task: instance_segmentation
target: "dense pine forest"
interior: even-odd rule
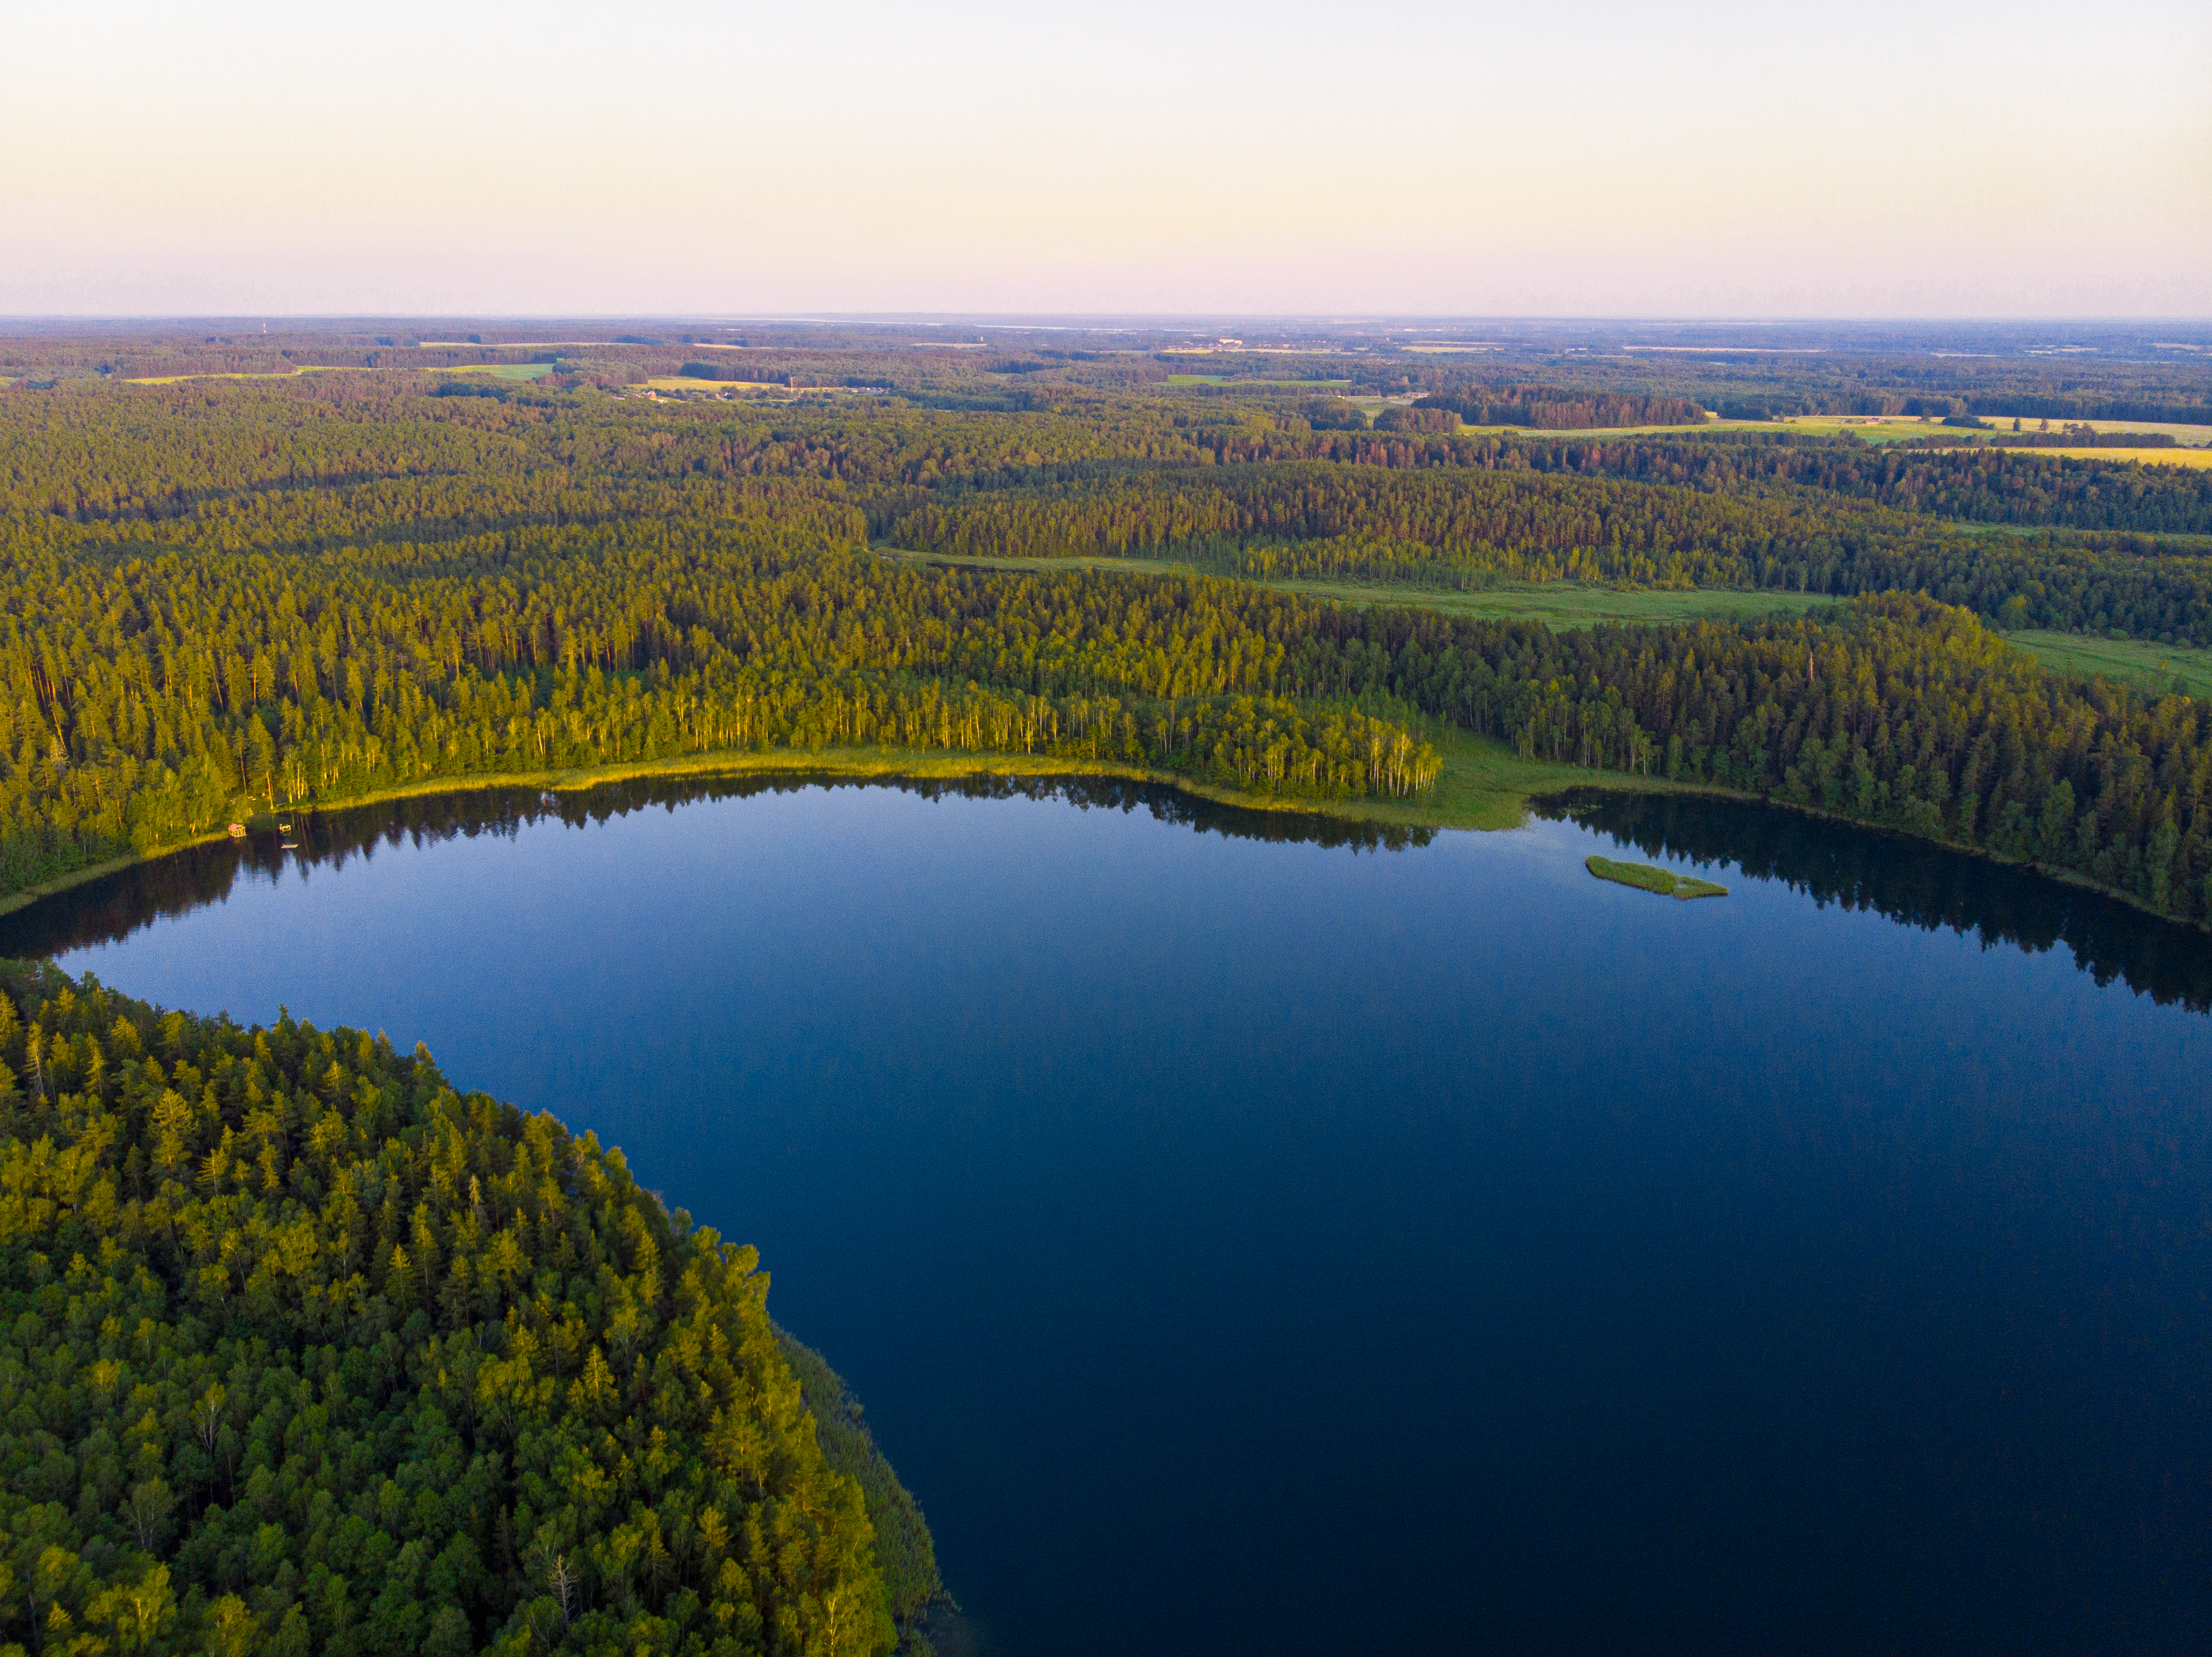
[[[16,1652],[465,1654],[478,1651],[880,1654],[937,1584],[926,1530],[845,1406],[836,1377],[770,1324],[757,1255],[663,1209],[611,1149],[481,1094],[457,1093],[421,1049],[283,1020],[265,1030],[167,1013],[43,967],[0,973],[0,1386],[10,1428],[0,1448],[0,1649]],[[880,1563],[875,1511],[892,1553]]]
[[[1785,329],[1687,359],[1576,331],[1468,342],[1318,329],[1249,340],[1152,329],[981,330],[356,324],[283,336],[27,328],[0,344],[0,899],[275,819],[332,855],[445,810],[438,791],[492,782],[517,813],[571,808],[551,785],[623,771],[640,804],[740,766],[997,765],[1251,807],[1235,831],[1330,812],[1350,844],[1402,844],[1449,822],[1457,766],[1512,764],[1549,791],[1593,783],[1680,794],[1680,842],[1708,848],[1717,795],[1792,807],[2008,861],[2037,893],[2084,883],[2172,921],[2212,925],[2212,709],[2182,692],[2046,671],[2006,636],[2029,628],[2166,648],[2212,647],[2212,468],[2098,458],[2106,432],[1987,432],[1988,417],[2212,423],[2212,369],[2106,333],[2057,363],[2022,339],[1962,359],[1874,329],[1802,347]],[[944,1592],[929,1532],[829,1363],[770,1323],[758,1258],[668,1210],[593,1138],[448,1083],[428,1056],[356,1031],[194,1019],[20,963],[0,966],[0,1653],[862,1654],[927,1648],[917,1622]],[[1465,593],[1760,594],[1761,617],[1568,627],[1453,612]],[[1824,871],[1777,828],[1756,856],[1844,899],[1957,915],[1882,871]],[[2204,976],[2159,942],[2187,935],[2142,917],[2124,970],[2201,1006]],[[1786,413],[1905,413],[1929,423],[1893,447],[1780,423]],[[2026,896],[2019,935],[2076,937]],[[190,886],[194,851],[142,865]]]
[[[1705,411],[1649,363],[1614,384],[1401,360],[1403,389],[1376,415],[1370,362],[1312,395],[1278,367],[1250,387],[1085,375],[1130,354],[1030,341],[1016,351],[902,356],[883,342],[633,337],[603,342],[638,374],[592,377],[562,348],[528,380],[475,371],[545,351],[447,343],[432,372],[370,362],[285,377],[130,381],[129,341],[111,341],[105,375],[59,369],[0,393],[0,886],[11,890],[219,831],[228,822],[456,779],[842,747],[1008,754],[1140,771],[1278,801],[1421,801],[1440,779],[1439,725],[1500,741],[1534,758],[1752,792],[2057,868],[2177,917],[2212,916],[2203,712],[2187,698],[2046,675],[2001,640],[2021,626],[2212,645],[2212,472],[1996,448],[1881,450],[1849,437],[1735,427],[1559,433],[1559,422],[1683,422]],[[1449,620],[1418,607],[1425,591],[1562,582],[1679,590],[1748,588],[1842,601],[1788,621],[1550,633],[1529,623]],[[1411,607],[1351,610],[1267,585],[1316,577],[1399,586]],[[678,375],[704,393],[653,392],[650,373],[758,356],[742,380]],[[1115,570],[1130,556],[1171,556],[1200,574]],[[1521,431],[1454,431],[1463,413]]]

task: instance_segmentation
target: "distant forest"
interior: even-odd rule
[[[1514,413],[1468,423],[1553,425],[1529,415],[1528,402],[1592,405],[1591,426],[1668,423],[1662,409],[1686,402],[1734,420],[1807,413],[2212,423],[2212,334],[2191,324],[1699,325],[1482,323],[1464,327],[1258,324],[1226,340],[1215,330],[1133,321],[1028,329],[993,321],[937,325],[744,323],[710,326],[651,319],[611,326],[603,320],[364,320],[312,329],[220,322],[198,329],[88,324],[17,324],[0,334],[0,375],[21,383],[202,375],[290,375],[304,371],[434,372],[500,367],[546,369],[548,388],[617,387],[685,375],[792,388],[883,387],[908,400],[954,409],[1047,410],[1068,395],[1158,393],[1179,373],[1227,382],[1184,389],[1195,401],[1306,381],[1357,396],[1431,397]]]
[[[1411,405],[1412,411],[1446,411],[1467,424],[1523,426],[1559,430],[1639,425],[1703,424],[1707,414],[1699,404],[1686,398],[1626,395],[1613,392],[1578,394],[1565,388],[1534,386],[1510,386],[1422,397]]]
[[[296,809],[449,777],[842,746],[1021,753],[1169,775],[1261,798],[1419,801],[1440,782],[1436,722],[1544,759],[1757,793],[2062,869],[2177,917],[2212,917],[2204,710],[2187,698],[2045,674],[2001,641],[2024,626],[2212,645],[2212,470],[2056,456],[2032,448],[1879,448],[1850,437],[1708,422],[1711,362],[1460,360],[1383,338],[1272,351],[1069,335],[975,340],[726,331],[513,343],[477,327],[361,346],[356,363],[285,376],[125,383],[140,369],[336,358],[360,340],[22,336],[0,343],[15,381],[0,399],[0,886],[11,889],[211,832],[240,812]],[[1561,582],[1671,589],[1753,589],[1848,601],[1787,621],[1550,632],[1528,623],[1452,621],[1418,607],[1436,589]],[[2106,398],[2197,395],[2197,369],[2009,359],[2002,373],[2055,399],[2094,379]],[[1410,607],[1352,609],[1265,583],[1349,578],[1401,589]],[[1984,394],[1999,369],[1929,361],[1963,404]],[[1165,553],[1204,574],[1118,573],[1113,561]],[[1850,371],[1895,377],[1893,343]],[[1832,379],[1841,360],[1759,372]]]

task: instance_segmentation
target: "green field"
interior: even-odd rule
[[[1774,614],[1793,614],[1835,601],[1828,596],[1777,591],[1694,590],[1627,590],[1567,582],[1507,586],[1466,592],[1406,586],[1284,580],[1262,583],[1276,589],[1366,607],[1380,605],[1413,606],[1455,616],[1537,620],[1559,631],[1608,622],[1671,623],[1703,619],[1744,620]]]
[[[2031,654],[2049,670],[2096,674],[2159,691],[2172,691],[2177,678],[2185,684],[2186,695],[2200,699],[2212,698],[2212,650],[2190,646],[2171,646],[2131,639],[2113,639],[2052,631],[2026,631],[2005,635],[2008,643]]]
[[[1567,582],[1504,586],[1468,591],[1376,583],[1338,582],[1286,579],[1257,582],[1272,589],[1364,607],[1392,604],[1429,608],[1449,615],[1538,620],[1559,631],[1607,622],[1670,623],[1698,619],[1747,619],[1771,614],[1792,614],[1836,601],[1828,596],[1769,590],[1627,590]],[[881,555],[908,561],[1006,570],[1064,570],[1078,568],[1157,574],[1218,574],[1186,562],[1137,557],[1000,558],[939,557],[879,545]]]
[[[527,381],[542,378],[554,372],[556,364],[546,363],[470,365],[440,371],[454,374],[484,374],[498,379],[516,381]]]

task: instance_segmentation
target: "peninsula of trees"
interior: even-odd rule
[[[778,1337],[756,1254],[662,1209],[611,1148],[447,1081],[423,1051],[285,1020],[264,1030],[158,1010],[43,967],[0,967],[0,1651],[462,1657],[470,1653],[651,1651],[681,1657],[880,1654],[937,1585],[926,1528],[872,1447],[841,1416],[817,1427],[805,1396],[839,1410],[842,1391],[817,1357]],[[872,1505],[896,1544],[891,1571],[880,1565]]]

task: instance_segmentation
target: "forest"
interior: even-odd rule
[[[270,819],[330,856],[474,820],[449,792],[475,783],[502,813],[635,809],[696,788],[768,789],[839,749],[854,767],[1016,766],[1078,779],[928,786],[1070,789],[1102,805],[1199,795],[1219,832],[1368,846],[1425,844],[1471,753],[1538,771],[1548,789],[1668,789],[1669,844],[1734,854],[1829,896],[1951,925],[1975,921],[1924,863],[1973,854],[2020,866],[1986,931],[2070,945],[2191,1006],[2212,992],[2179,923],[2212,926],[2212,709],[2186,695],[2044,669],[2006,636],[2026,627],[2212,647],[2212,472],[2052,454],[2033,442],[1890,447],[1708,417],[1871,405],[1925,411],[1939,438],[1997,417],[2212,421],[2212,375],[2106,329],[2079,360],[1994,324],[1966,357],[1877,326],[1633,350],[1580,325],[1459,341],[1370,327],[1201,336],[1175,329],[378,323],[269,336],[39,325],[0,339],[0,909],[94,869],[128,865],[158,903],[237,871],[204,843]],[[0,1655],[652,1653],[671,1657],[852,1657],[928,1649],[920,1623],[944,1593],[930,1532],[830,1364],[769,1319],[762,1263],[643,1190],[617,1150],[447,1080],[426,1050],[283,1017],[264,1028],[162,1011],[40,965],[0,965]],[[1577,628],[1447,612],[1465,589],[1557,593],[1563,586],[1790,594],[1786,614]],[[1894,831],[1896,866],[1837,870],[1789,829],[1816,813]],[[647,770],[587,807],[552,785]],[[1294,583],[1357,581],[1369,602],[1316,596]],[[2076,913],[2065,882],[2122,899]],[[8,933],[36,947],[35,905]]]
[[[1517,387],[1540,387],[1543,401],[1614,405],[1595,426],[1657,423],[1620,417],[1637,399],[1692,404],[1729,418],[1762,420],[1796,413],[2212,423],[2212,356],[2200,325],[2079,322],[1662,324],[1483,321],[1472,342],[1453,327],[1264,320],[1240,325],[1232,341],[1203,324],[910,325],[774,321],[683,325],[662,318],[611,323],[604,319],[358,320],[267,331],[220,323],[196,331],[155,324],[18,322],[0,335],[0,378],[33,385],[210,375],[392,376],[501,366],[544,368],[548,389],[635,387],[706,364],[717,380],[787,387],[884,387],[913,403],[957,410],[1047,411],[1068,396],[1160,392],[1179,371],[1229,382],[1187,391],[1191,401],[1254,396],[1265,382],[1324,381],[1351,397],[1407,399],[1427,395],[1503,407]]]
[[[1964,612],[1922,597],[1896,594],[1863,599],[1796,621],[1593,629],[1558,634],[1530,624],[1474,622],[1408,610],[1361,612],[1334,654],[1370,684],[1534,755],[1577,765],[1705,783],[2063,872],[2176,918],[2212,920],[2212,710],[2180,694],[2154,698],[2103,680],[2065,680],[2042,671]]]
[[[2111,631],[2163,641],[2212,642],[2212,557],[2145,536],[2086,538],[2052,531],[2001,539],[1954,529],[1922,515],[1802,490],[1737,490],[1616,480],[1599,473],[1279,464],[1266,466],[1077,469],[1071,481],[989,490],[955,488],[887,495],[872,514],[876,535],[900,547],[957,557],[1176,556],[1237,576],[1370,579],[1464,588],[1510,582],[1586,581],[1667,588],[1773,588],[1841,596],[1899,589],[1928,592],[2008,625]]]
[[[849,1423],[816,1418],[843,1396],[826,1366],[771,1324],[759,1260],[641,1191],[618,1151],[447,1081],[422,1049],[283,1019],[266,1029],[165,1012],[44,966],[0,970],[0,1388],[10,1429],[0,1443],[0,1650],[51,1653],[360,1654],[363,1657],[646,1650],[670,1654],[884,1654],[936,1579],[910,1501]],[[880,1564],[868,1484],[901,1556]]]
[[[1706,418],[1705,409],[1692,399],[1676,397],[1640,397],[1615,393],[1577,393],[1566,388],[1529,385],[1507,387],[1423,397],[1410,405],[1413,411],[1438,411],[1449,413],[1466,424],[1519,426],[1560,430],[1648,425],[1700,425]]]
[[[243,813],[293,812],[454,779],[842,747],[1013,754],[1165,776],[1263,801],[1419,801],[1442,774],[1430,720],[1554,760],[1757,793],[2058,868],[2177,917],[2207,917],[2202,715],[2190,700],[2044,674],[2001,641],[2025,626],[2212,644],[2212,473],[1999,449],[1898,451],[1751,429],[1585,436],[1382,429],[1350,397],[1087,386],[1050,377],[1102,354],[1034,342],[1022,352],[971,354],[972,384],[1031,381],[1032,407],[949,409],[877,392],[837,402],[652,399],[577,385],[382,371],[139,385],[78,380],[0,397],[0,887],[12,891],[217,832]],[[1566,634],[1423,613],[1425,590],[1560,582],[1683,589],[1765,589],[1851,601],[1790,621]],[[1652,389],[1601,405],[1562,377],[1496,380],[1483,406],[1658,417]],[[1355,612],[1267,585],[1322,577],[1397,587],[1409,607]],[[1103,559],[1109,568],[963,569],[960,559]],[[1185,560],[1199,575],[1111,569],[1133,553]],[[708,341],[606,344],[701,359]],[[856,351],[855,379],[891,352]]]

